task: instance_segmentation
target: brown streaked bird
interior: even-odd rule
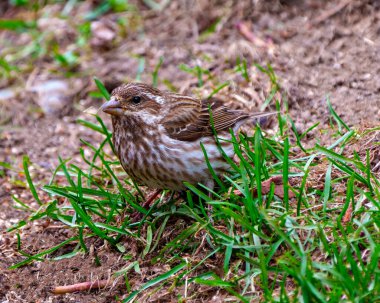
[[[170,92],[165,92],[141,83],[128,83],[116,88],[112,92],[111,99],[102,105],[101,109],[112,116],[113,132],[113,140],[116,152],[123,168],[132,179],[138,183],[152,188],[161,189],[182,190],[186,188],[182,182],[186,181],[194,185],[201,183],[213,189],[214,182],[205,160],[204,154],[201,148],[201,141],[206,151],[211,165],[216,173],[220,175],[226,172],[229,167],[217,147],[210,120],[209,107],[211,108],[214,127],[220,139],[220,144],[224,151],[229,157],[233,157],[234,151],[232,143],[225,141],[230,139],[230,127],[236,135],[242,123],[250,119],[257,119],[269,114],[249,114],[242,111],[229,109],[218,101],[208,101]]]

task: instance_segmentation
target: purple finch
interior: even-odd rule
[[[234,148],[231,139],[230,128],[236,134],[243,123],[250,119],[257,119],[268,114],[257,113],[249,114],[242,111],[229,109],[219,101],[211,100],[203,100],[175,93],[161,91],[146,84],[134,83],[129,83],[120,86],[113,90],[111,99],[104,104],[101,109],[112,116],[113,132],[113,140],[116,152],[123,168],[134,181],[152,188],[161,189],[182,190],[186,188],[183,182],[185,181],[195,185],[201,183],[213,189],[214,182],[201,147],[202,142],[210,163],[217,175],[221,175],[229,169],[229,165],[219,151],[214,135],[213,128],[217,133],[221,147],[227,155],[232,158],[234,154]],[[211,123],[210,110],[211,110],[213,123]]]

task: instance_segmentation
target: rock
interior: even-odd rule
[[[109,20],[101,20],[99,21],[95,21],[91,23],[91,45],[95,47],[105,48],[109,48],[112,46],[112,42],[115,41],[117,28],[115,24]]]
[[[40,106],[44,113],[49,115],[62,116],[66,114],[70,111],[71,107],[71,102],[73,98],[74,93],[76,93],[76,89],[74,88],[73,84],[65,80],[57,79],[53,80],[46,80],[37,82],[31,86],[28,90],[35,94],[36,103]]]
[[[15,97],[16,95],[16,91],[14,89],[10,88],[4,88],[6,89],[1,89],[0,92],[0,100],[7,100]]]

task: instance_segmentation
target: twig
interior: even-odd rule
[[[53,294],[63,294],[76,292],[81,291],[89,291],[95,289],[101,289],[106,288],[106,287],[111,285],[111,280],[107,279],[109,280],[100,280],[92,282],[84,282],[71,285],[62,286],[58,286],[56,287],[51,290]]]
[[[352,216],[352,210],[353,212],[352,204],[350,204],[343,217],[342,222],[345,223],[349,222],[351,220]]]
[[[319,24],[323,22],[329,18],[333,16],[343,9],[349,4],[353,1],[351,0],[343,0],[337,5],[335,5],[330,9],[322,13],[322,14],[312,21],[311,21],[309,27],[314,26]]]
[[[244,22],[238,22],[236,25],[236,27],[239,33],[248,41],[254,44],[255,46],[260,47],[265,47],[269,48],[273,47],[273,45],[272,41],[265,41],[254,34],[251,30],[248,24]]]
[[[271,183],[275,183],[274,194],[279,197],[282,198],[284,197],[283,182],[283,178],[280,174],[279,176],[274,176],[268,179],[269,180],[262,181],[261,185],[262,187],[262,194],[266,195],[270,192],[271,184]],[[295,194],[289,189],[288,194],[289,198],[294,198]],[[240,196],[244,193],[242,193],[238,190],[234,190],[234,194]],[[257,195],[257,191],[255,187],[252,191],[252,193],[255,197]],[[291,184],[292,180],[290,180]]]

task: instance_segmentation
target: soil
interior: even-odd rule
[[[328,124],[330,117],[326,101],[328,96],[334,108],[346,123],[358,127],[363,124],[380,125],[380,4],[376,1],[321,1],[315,0],[295,1],[199,1],[193,5],[186,1],[171,1],[160,14],[141,4],[137,4],[141,17],[136,19],[136,27],[143,26],[145,32],[132,31],[113,44],[95,35],[91,40],[93,53],[83,58],[79,68],[80,80],[73,84],[72,97],[65,107],[51,113],[43,113],[41,105],[27,88],[37,78],[42,81],[50,78],[51,68],[49,61],[40,60],[37,68],[14,83],[0,83],[5,88],[12,87],[17,93],[9,100],[0,99],[0,161],[11,163],[14,169],[6,170],[0,177],[0,249],[0,296],[1,302],[115,302],[115,296],[123,296],[123,287],[118,284],[106,290],[53,296],[49,287],[108,278],[110,274],[128,264],[120,258],[120,254],[98,239],[86,244],[94,249],[92,253],[58,261],[37,261],[14,271],[7,268],[24,258],[17,249],[17,236],[5,230],[29,215],[26,211],[14,208],[13,195],[33,206],[37,206],[25,185],[25,178],[22,172],[22,155],[28,155],[32,164],[30,170],[37,188],[48,181],[58,162],[58,154],[64,159],[71,158],[79,163],[81,138],[98,145],[101,137],[76,123],[78,118],[92,119],[83,110],[91,106],[98,108],[102,101],[90,97],[88,92],[96,89],[91,79],[94,75],[107,82],[109,87],[135,77],[139,61],[130,54],[144,56],[147,72],[142,75],[142,81],[151,82],[150,74],[161,57],[165,58],[159,72],[159,87],[165,88],[164,81],[172,83],[180,92],[198,94],[196,77],[178,69],[179,64],[184,63],[190,66],[198,64],[218,75],[220,83],[226,80],[233,80],[234,85],[220,94],[224,98],[236,94],[252,101],[246,107],[257,110],[270,91],[270,82],[252,67],[252,87],[238,88],[243,80],[222,71],[233,67],[237,56],[243,56],[249,63],[256,62],[264,66],[268,62],[273,67],[283,91],[287,93],[290,114],[300,132],[321,121],[319,129]],[[30,255],[58,244],[72,235],[55,221],[29,225],[21,231],[22,250]],[[225,293],[210,293],[205,287],[192,302],[221,302],[229,295]],[[142,266],[143,275],[137,275],[130,281],[134,286],[144,282],[144,277],[153,277],[163,271],[159,266],[155,268]],[[162,290],[150,298],[150,302],[177,302],[177,294]],[[114,14],[107,14],[99,18],[99,25],[105,32],[107,28],[115,29]],[[16,33],[0,32],[0,39],[19,41]],[[202,33],[219,19],[216,31],[204,39]],[[4,7],[4,16],[13,16],[21,13],[18,9]],[[138,255],[141,249],[137,244],[131,243],[132,254]],[[63,44],[69,43],[70,35],[66,32],[61,36]],[[70,246],[54,253],[58,256],[70,250]],[[202,93],[207,95],[213,87],[206,85]],[[94,254],[101,260],[101,266],[96,265]],[[51,10],[60,10],[59,5],[50,5]],[[76,13],[86,9],[87,0]],[[39,191],[43,200],[44,193]]]

